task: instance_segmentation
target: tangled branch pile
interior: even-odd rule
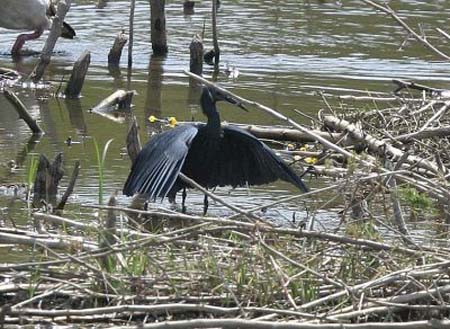
[[[158,210],[140,211],[112,206],[102,209],[102,225],[87,224],[77,220],[41,213],[33,214],[38,228],[44,221],[50,229],[39,233],[18,229],[1,228],[0,240],[16,251],[19,245],[32,246],[31,257],[23,264],[0,264],[0,319],[4,326],[43,324],[69,325],[74,323],[161,328],[373,328],[376,322],[388,328],[412,328],[449,327],[450,280],[449,276],[450,252],[445,224],[437,221],[448,213],[447,185],[449,162],[447,150],[449,125],[444,115],[450,103],[433,95],[422,99],[398,97],[399,105],[343,116],[321,115],[322,132],[307,130],[308,135],[322,134],[331,143],[324,147],[314,144],[316,150],[304,152],[317,157],[315,172],[340,177],[336,184],[326,187],[336,189],[342,221],[334,234],[314,227],[314,209],[306,226],[276,227],[248,211],[227,218],[199,217]],[[423,218],[434,221],[430,228],[438,232],[431,238],[409,232]],[[293,196],[301,199],[321,192],[325,189],[316,189],[308,195]],[[415,213],[415,222],[405,221],[405,214]],[[415,198],[405,198],[405,191],[415,191]]]

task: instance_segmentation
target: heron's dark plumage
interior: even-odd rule
[[[204,87],[202,94],[201,103],[204,114],[208,117],[208,124],[196,124],[180,126],[152,138],[141,151],[135,161],[123,190],[124,194],[129,196],[139,193],[152,200],[165,197],[174,198],[177,192],[187,186],[178,176],[180,171],[206,188],[229,185],[234,187],[241,186],[266,184],[280,179],[291,183],[306,193],[307,188],[299,177],[267,146],[252,135],[241,129],[229,126],[221,128],[219,115],[215,106],[216,100],[225,100],[233,102],[229,97],[225,97],[216,90]]]

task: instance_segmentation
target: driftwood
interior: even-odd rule
[[[132,98],[136,91],[128,91],[120,89],[109,96],[103,100],[89,111],[101,115],[110,119],[117,122],[124,122],[125,120],[123,115],[129,113],[131,106]]]
[[[44,133],[40,126],[38,124],[36,120],[34,120],[28,112],[25,106],[17,96],[15,93],[5,88],[4,92],[5,98],[13,105],[19,116],[28,126],[35,135],[40,135]]]
[[[156,55],[164,55],[168,53],[167,39],[166,30],[165,5],[165,0],[150,0],[151,22],[151,38],[153,53]]]
[[[64,95],[69,98],[77,98],[80,96],[81,92],[88,69],[90,64],[91,56],[89,51],[84,51],[75,63],[73,69],[70,79],[65,89]]]
[[[123,48],[127,42],[128,38],[124,31],[121,31],[116,37],[114,41],[113,45],[108,54],[108,65],[114,67],[119,65],[122,52]]]
[[[58,3],[56,14],[53,20],[52,26],[44,47],[39,61],[37,65],[33,71],[30,75],[30,79],[36,84],[43,76],[45,72],[46,68],[50,62],[51,56],[57,40],[61,34],[62,26],[66,14],[70,8],[71,4],[71,0],[60,0]]]

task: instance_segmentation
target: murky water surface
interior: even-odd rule
[[[80,160],[82,169],[71,203],[82,204],[98,203],[98,172],[94,140],[102,146],[110,139],[114,139],[108,152],[105,168],[106,195],[121,189],[130,168],[128,156],[123,156],[127,126],[90,113],[89,109],[118,88],[129,88],[137,91],[134,101],[134,110],[141,127],[141,138],[146,141],[150,128],[146,118],[151,114],[163,117],[176,116],[178,120],[205,120],[198,108],[198,93],[189,92],[188,80],[182,71],[189,66],[189,44],[193,35],[202,31],[205,25],[205,48],[211,48],[210,17],[210,1],[197,1],[195,15],[183,15],[182,1],[166,1],[168,36],[170,52],[166,58],[154,58],[151,54],[149,14],[148,1],[136,1],[134,64],[129,86],[125,67],[127,52],[122,55],[122,73],[109,72],[107,68],[107,55],[115,37],[120,30],[128,28],[129,1],[108,1],[104,8],[98,9],[95,1],[75,0],[66,20],[77,30],[76,40],[60,40],[45,78],[56,85],[63,80],[67,80],[73,63],[85,49],[92,53],[92,61],[80,101],[55,99],[38,90],[24,89],[19,95],[47,134],[36,143],[30,139],[30,132],[0,93],[0,185],[26,183],[27,167],[33,157],[42,152],[51,158],[58,152],[64,152],[66,170],[69,174],[76,159]],[[389,18],[364,5],[359,1],[342,1],[342,7],[333,1],[306,1],[292,0],[276,1],[256,0],[234,1],[223,0],[218,14],[222,65],[238,68],[240,74],[235,80],[222,73],[218,76],[219,83],[238,94],[275,108],[301,122],[304,118],[294,113],[296,109],[313,115],[324,106],[316,90],[334,87],[365,90],[391,91],[393,87],[389,81],[393,78],[408,78],[450,89],[450,65],[438,59],[412,40],[402,50],[398,50],[405,37],[404,31]],[[436,36],[429,39],[449,51],[449,45],[433,31],[436,27],[447,28],[449,20],[450,1],[409,1],[403,0],[391,4],[415,28],[419,23],[425,31]],[[229,201],[239,206],[260,205],[295,191],[287,184],[277,183],[270,186],[232,191],[220,189],[219,193]],[[18,63],[12,62],[9,52],[18,32],[0,29],[0,67],[13,68],[25,73],[30,72],[37,61],[37,57],[29,57]],[[279,124],[276,120],[256,110],[245,113],[224,105],[222,113],[223,120],[246,123]],[[280,213],[288,223],[296,211],[298,220],[305,216],[305,205],[313,208],[323,200],[308,200],[271,210],[268,216],[277,217]],[[3,189],[0,196],[4,221],[15,215],[18,205],[11,196],[13,190]],[[201,213],[202,195],[192,191],[187,198],[190,211]],[[337,217],[329,211],[333,206],[333,202],[317,213],[317,219],[325,223]],[[28,44],[28,48],[40,51],[46,36]],[[11,172],[8,165],[9,160],[16,160],[20,169]],[[226,212],[224,208],[212,205],[211,214]],[[69,136],[76,142],[69,148],[64,142]],[[312,187],[328,183],[314,180],[308,182]],[[211,75],[211,68],[206,66],[206,76]]]

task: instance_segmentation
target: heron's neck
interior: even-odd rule
[[[214,103],[209,99],[203,99],[202,102],[202,106],[203,112],[207,117],[207,122],[206,127],[208,130],[208,136],[212,137],[216,137],[218,138],[221,136],[222,132],[219,112],[217,111],[215,103]]]

